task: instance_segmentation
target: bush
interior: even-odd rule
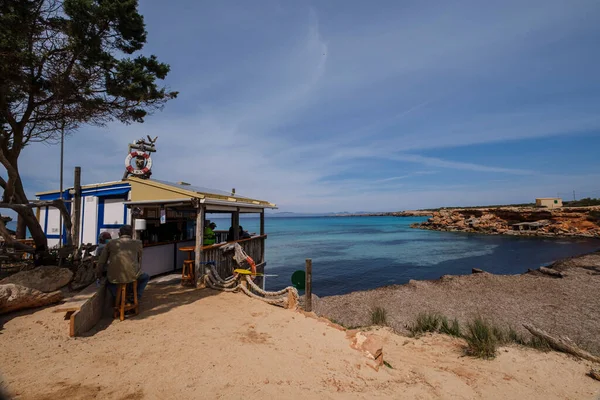
[[[386,325],[387,321],[386,320],[386,310],[381,307],[376,307],[372,310],[371,317],[371,321],[373,325]]]
[[[464,338],[467,342],[467,354],[477,357],[487,359],[495,358],[498,340],[493,331],[499,332],[499,330],[494,328],[491,324],[479,317],[467,325],[467,332]]]
[[[448,335],[465,339],[467,343],[466,354],[485,359],[495,358],[497,346],[512,343],[533,348],[542,351],[548,351],[552,349],[549,343],[542,339],[535,337],[527,340],[513,328],[509,326],[507,331],[487,321],[480,317],[474,319],[471,323],[467,324],[467,328],[465,333],[461,332],[459,321],[455,318],[450,322],[447,317],[437,313],[420,313],[413,324],[406,327],[414,337],[427,332],[437,332]]]
[[[596,223],[600,223],[600,211],[589,211],[588,215],[586,219],[591,222]]]
[[[505,335],[504,331],[500,328],[498,326],[492,325],[491,324],[492,329],[492,333],[493,335],[499,343],[507,343],[508,341],[508,335]]]
[[[441,324],[439,330],[440,333],[446,334],[451,336],[460,337],[461,337],[461,332],[458,320],[455,318],[450,324],[448,320],[444,315],[442,318],[441,316]]]
[[[516,343],[521,345],[525,345],[527,343],[525,339],[520,335],[511,327],[510,326],[506,337],[508,342]]]
[[[551,350],[551,347],[549,343],[544,339],[533,336],[530,340],[529,342],[523,344],[527,346],[538,350],[547,352]]]
[[[414,324],[407,327],[411,333],[415,336],[426,332],[437,332],[440,325],[442,321],[442,317],[436,313],[419,313]]]

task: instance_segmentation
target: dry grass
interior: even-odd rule
[[[453,319],[451,323],[449,323],[448,319],[444,316],[442,319],[439,331],[441,333],[451,335],[449,336],[461,337],[461,330],[460,325],[457,319],[455,318]]]
[[[380,307],[376,307],[372,310],[371,317],[371,323],[374,325],[379,325],[384,326],[387,324],[386,315],[386,311],[384,308]]]
[[[507,275],[479,274],[460,276],[445,276],[435,281],[412,281],[405,285],[391,286],[369,291],[356,292],[345,295],[324,297],[320,299],[317,313],[331,317],[347,326],[366,326],[370,324],[373,305],[386,304],[386,324],[397,331],[410,333],[408,327],[413,325],[419,314],[429,313],[433,310],[442,315],[451,316],[457,320],[457,325],[464,326],[478,315],[483,315],[500,327],[506,327],[509,341],[544,348],[543,344],[530,340],[530,334],[523,328],[522,323],[533,323],[540,328],[557,335],[567,336],[581,347],[595,354],[600,354],[600,312],[600,297],[597,292],[600,285],[600,252],[556,262],[552,267],[565,273],[565,278],[558,279],[539,274]]]
[[[466,353],[479,358],[490,359],[495,357],[497,347],[500,341],[497,335],[503,335],[500,329],[492,325],[487,321],[480,317],[478,317],[472,322],[467,324],[467,331],[464,337],[467,343]]]
[[[431,313],[426,312],[422,313],[419,313],[414,323],[406,326],[413,336],[417,336],[424,333],[431,332],[437,332],[441,322],[442,317],[436,313]]]
[[[420,313],[416,318],[413,324],[406,326],[412,336],[417,337],[427,332],[434,333],[439,333],[462,338],[467,342],[466,353],[473,356],[486,359],[495,358],[496,350],[499,345],[516,344],[529,347],[543,351],[548,351],[552,348],[545,340],[535,337],[531,337],[528,341],[511,327],[505,329],[481,317],[477,317],[473,320],[467,323],[465,333],[461,329],[460,324],[456,318],[451,321],[445,316],[438,313]]]

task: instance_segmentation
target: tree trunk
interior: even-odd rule
[[[0,152],[0,161],[7,170],[8,178],[3,196],[3,202],[7,203],[28,205],[28,201],[19,172],[17,160],[20,152],[18,149],[3,149]],[[47,250],[47,238],[32,209],[27,206],[18,211],[20,219],[29,230],[36,247],[36,255],[35,260],[39,260],[41,254]]]
[[[8,231],[3,220],[0,217],[0,234],[4,239],[6,244],[10,245],[15,249],[25,251],[29,253],[35,253],[35,249],[31,248],[31,247],[22,243],[16,241]]]
[[[27,227],[25,220],[20,216],[18,216],[17,222],[16,235],[16,239],[26,239],[26,235]]]

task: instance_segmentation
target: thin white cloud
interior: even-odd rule
[[[466,7],[439,5],[435,7],[385,13],[376,18],[350,13],[327,18],[317,9],[306,9],[301,18],[282,3],[276,18],[290,18],[265,34],[286,36],[285,45],[266,47],[260,43],[238,58],[233,50],[225,62],[212,65],[210,50],[225,59],[226,45],[205,47],[201,39],[194,50],[173,58],[171,75],[183,79],[182,96],[142,125],[110,125],[107,129],[85,128],[67,141],[66,181],[75,165],[83,166],[83,180],[88,183],[121,178],[127,142],[146,135],[159,136],[154,172],[156,179],[181,180],[225,190],[236,187],[238,193],[277,202],[283,210],[302,211],[368,210],[410,208],[456,201],[480,202],[518,197],[507,185],[528,182],[526,197],[566,183],[569,178],[546,179],[536,167],[461,160],[425,156],[426,150],[502,143],[584,132],[600,128],[596,102],[577,97],[567,108],[559,96],[545,96],[545,81],[532,87],[544,97],[535,106],[518,104],[519,90],[509,95],[487,91],[487,87],[504,90],[504,84],[491,85],[497,80],[512,78],[511,85],[533,85],[540,72],[525,68],[519,60],[542,62],[547,58],[533,59],[539,46],[545,46],[554,36],[584,29],[579,17],[599,14],[590,2],[569,8],[559,2],[473,4]],[[29,191],[56,188],[58,183],[58,148],[35,145],[24,150],[21,166]],[[511,176],[503,189],[477,189],[477,185],[485,186],[485,180],[473,182],[474,187],[451,181],[427,186],[428,178],[472,172]],[[270,11],[261,19],[262,11],[257,8],[250,19],[240,12],[214,26],[221,34],[244,35],[237,27],[242,21],[245,29],[262,30],[261,24],[275,17]],[[366,177],[357,177],[356,161],[402,164],[407,169],[377,171]],[[200,27],[176,27],[177,32],[204,38],[212,29],[204,24]],[[159,32],[164,43],[175,43],[176,35],[167,28]],[[431,175],[409,180],[419,168],[432,169]],[[327,179],[346,172],[348,179]]]

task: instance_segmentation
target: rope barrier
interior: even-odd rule
[[[209,287],[210,287],[215,290],[218,290],[228,292],[237,292],[240,286],[239,283],[237,286],[233,287],[224,287],[220,285],[212,279],[211,275],[209,274],[206,279],[205,281]]]
[[[284,289],[273,292],[269,292],[261,288],[253,281],[251,276],[245,275],[237,275],[231,276],[225,279],[221,278],[214,262],[206,262],[210,267],[206,275],[206,283],[210,288],[227,292],[236,292],[240,290],[248,296],[266,303],[285,308],[291,308],[296,306],[300,297],[296,288],[289,286]],[[224,251],[234,250],[235,254],[234,259],[238,265],[248,258],[246,254],[239,244],[236,243],[232,246],[224,247]],[[248,287],[240,281],[244,279]]]
[[[260,287],[255,284],[249,276],[246,276],[246,280],[253,290],[264,296],[271,297],[281,296],[282,295],[287,294],[291,291],[294,292],[297,297],[299,297],[299,295],[296,288],[289,286],[279,291],[274,292],[270,292],[262,290]]]
[[[282,307],[286,307],[288,303],[286,299],[280,298],[282,299],[270,299],[262,297],[259,296],[251,292],[249,289],[242,285],[239,285],[239,288],[247,295],[251,297],[256,299],[261,300],[269,304],[276,305]]]
[[[299,297],[298,291],[295,288],[290,286],[278,291],[273,292],[265,291],[253,282],[252,277],[247,275],[242,275],[232,276],[225,279],[221,278],[216,268],[215,263],[205,263],[211,267],[207,272],[205,281],[210,288],[227,292],[235,292],[240,290],[250,297],[263,301],[269,304],[287,308],[295,307],[298,303]],[[243,256],[243,250],[233,247]],[[245,279],[245,283],[247,283],[248,287],[240,282],[241,279]],[[240,247],[237,243],[234,246]]]
[[[224,288],[228,288],[233,287],[239,285],[239,283],[235,280],[234,280],[227,282],[219,281],[218,275],[216,275],[213,271],[209,271],[208,277],[209,276],[215,286],[223,287]]]

